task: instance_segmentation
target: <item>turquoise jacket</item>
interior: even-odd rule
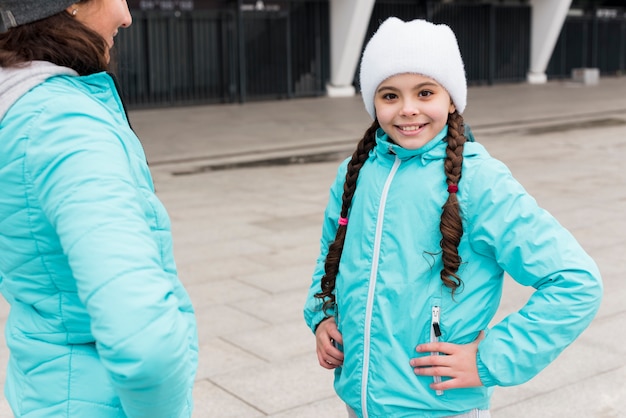
[[[439,223],[442,207],[448,195],[443,166],[445,157],[447,126],[439,135],[419,150],[407,150],[389,142],[387,136],[379,129],[376,145],[360,172],[352,205],[335,290],[337,306],[334,314],[343,337],[344,365],[335,370],[335,388],[339,396],[361,417],[440,417],[458,414],[474,408],[488,409],[493,385],[516,385],[529,380],[545,367],[587,327],[597,311],[602,296],[602,284],[597,266],[568,232],[524,190],[502,163],[491,157],[480,144],[469,142],[465,144],[463,168],[458,192],[464,228],[459,250],[463,262],[458,272],[464,284],[453,297],[438,277],[442,268]],[[482,329],[486,331],[476,359],[482,387],[448,390],[439,395],[429,387],[434,378],[414,375],[409,359],[417,357],[416,344],[437,340],[459,344],[474,342]],[[319,300],[312,296],[319,291],[326,253],[336,233],[347,161],[342,164],[332,187],[323,225],[320,254],[304,310],[305,321],[313,331],[324,317]],[[536,289],[525,306],[489,328],[500,303],[505,270],[519,283]],[[441,335],[437,337],[433,323],[438,323]]]
[[[41,62],[32,68],[0,72],[0,98],[16,98],[0,117],[0,291],[11,305],[5,331],[10,354],[4,393],[16,417],[64,417],[115,418],[128,417],[172,418],[191,417],[193,385],[197,363],[197,338],[196,323],[190,298],[177,277],[168,215],[156,196],[143,149],[129,125],[112,78],[104,72],[82,77]],[[10,81],[20,79],[19,70],[27,73],[13,87],[32,81],[35,67],[39,68],[39,82],[21,95],[13,94]]]

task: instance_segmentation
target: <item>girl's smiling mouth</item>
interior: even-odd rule
[[[426,122],[425,124],[413,125],[396,125],[397,129],[404,133],[411,133],[419,131],[424,128],[427,124]]]

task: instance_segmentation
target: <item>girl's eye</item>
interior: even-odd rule
[[[433,92],[428,90],[423,90],[418,93],[418,96],[423,97],[427,97],[433,94]]]
[[[397,97],[398,96],[393,93],[386,93],[381,97],[385,100],[391,100],[397,98]]]

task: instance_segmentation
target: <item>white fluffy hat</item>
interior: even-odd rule
[[[424,20],[414,20],[406,22],[392,16],[384,21],[368,43],[363,53],[360,70],[360,84],[362,96],[367,111],[375,120],[374,94],[381,82],[394,75],[405,73],[414,73],[432,78],[446,89],[459,113],[464,113],[467,97],[467,86],[464,66],[455,35],[447,25],[430,23]]]

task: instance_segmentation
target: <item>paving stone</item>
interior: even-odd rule
[[[332,397],[291,409],[287,411],[275,414],[268,415],[268,417],[275,418],[318,418],[322,417],[327,418],[347,418],[346,405],[337,397],[332,395]]]
[[[224,338],[234,345],[249,350],[257,356],[269,361],[274,361],[277,359],[287,359],[294,356],[308,354],[315,349],[315,338],[312,332],[305,324],[303,320],[295,320],[297,321],[285,322],[279,325],[239,334],[232,334]]]
[[[268,415],[289,410],[302,405],[329,398],[333,395],[332,383],[333,373],[320,367],[313,353],[287,359],[282,358],[264,366],[226,375],[216,376],[213,380],[221,387],[234,394],[248,403],[254,405],[260,410]]]
[[[300,294],[304,298],[311,282],[314,269],[314,263],[306,263],[302,264],[277,268],[264,272],[259,272],[248,274],[236,275],[237,280],[241,281],[270,293],[276,293],[293,290],[301,290]]]
[[[193,418],[208,418],[217,417],[221,418],[262,417],[267,416],[250,405],[225,391],[206,380],[197,381],[194,387],[194,405]]]
[[[199,363],[196,380],[209,379],[215,376],[235,372],[241,372],[245,370],[258,367],[267,363],[266,359],[254,352],[254,347],[250,345],[239,344],[246,349],[239,348],[236,344],[231,343],[224,338],[213,338],[200,345],[199,350]],[[252,332],[236,334],[246,336],[253,335]],[[262,329],[257,332],[264,332]]]

